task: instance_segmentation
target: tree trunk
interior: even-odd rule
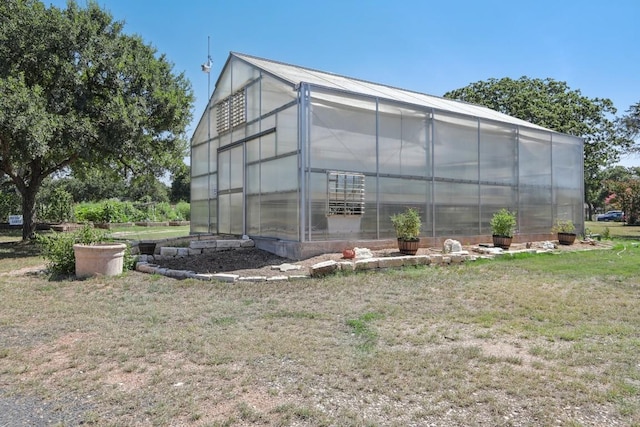
[[[22,197],[22,210],[23,218],[22,237],[23,241],[30,239],[35,235],[36,223],[36,203],[37,187],[30,186],[25,188],[21,195]]]

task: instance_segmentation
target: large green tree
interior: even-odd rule
[[[444,97],[486,106],[492,109],[556,131],[584,138],[584,162],[585,200],[589,205],[591,215],[600,190],[604,170],[619,160],[621,152],[625,151],[631,144],[630,139],[621,134],[612,116],[617,112],[611,100],[603,98],[589,98],[582,95],[580,91],[570,89],[566,82],[558,81],[549,78],[543,79],[523,77],[516,80],[510,78],[494,79],[473,83],[465,87],[448,92]]]
[[[640,137],[640,101],[630,107],[625,114],[619,121],[622,131],[628,138],[633,139]],[[633,152],[640,152],[640,145],[634,145],[631,150]]]
[[[71,0],[65,9],[48,7],[36,0],[3,0],[0,4],[0,173],[9,177],[21,194],[24,219],[23,238],[28,238],[34,232],[36,195],[44,179],[61,170],[99,168],[115,170],[134,175],[142,171],[158,176],[181,163],[187,149],[185,129],[190,120],[193,95],[190,84],[183,74],[174,73],[172,64],[138,36],[123,34],[123,23],[116,21],[95,2],[89,2],[84,9]]]

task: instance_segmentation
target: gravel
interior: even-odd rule
[[[0,389],[0,427],[9,427],[26,426],[35,427],[56,425],[73,426],[82,425],[86,423],[86,413],[92,410],[91,405],[72,397],[60,397],[50,401],[31,396],[24,396],[6,393],[5,391]]]

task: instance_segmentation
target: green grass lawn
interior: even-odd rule
[[[611,238],[640,239],[640,226],[635,225],[631,226],[621,222],[607,222],[585,221],[585,228],[594,234],[606,235],[608,229],[608,232]]]
[[[34,399],[55,409],[48,418],[58,425],[181,425],[230,426],[234,425],[375,426],[561,425],[566,426],[640,425],[640,277],[640,246],[624,240],[612,249],[519,257],[454,266],[418,268],[264,284],[242,282],[230,284],[173,279],[130,271],[121,277],[53,281],[43,275],[6,275],[5,253],[0,260],[0,399]],[[18,249],[9,262],[14,268],[30,261],[34,254]]]

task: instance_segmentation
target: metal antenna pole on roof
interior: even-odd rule
[[[207,165],[209,170],[208,179],[208,189],[207,206],[208,216],[207,220],[208,228],[208,232],[211,233],[211,200],[212,196],[211,185],[211,164],[210,166],[211,158],[211,151],[210,147],[211,141],[211,125],[210,98],[211,94],[210,85],[210,74],[212,63],[212,59],[210,53],[210,35],[207,38],[207,62],[201,65],[202,71],[207,74],[207,105],[206,109],[207,121],[207,146],[208,144],[207,155],[208,160]]]

